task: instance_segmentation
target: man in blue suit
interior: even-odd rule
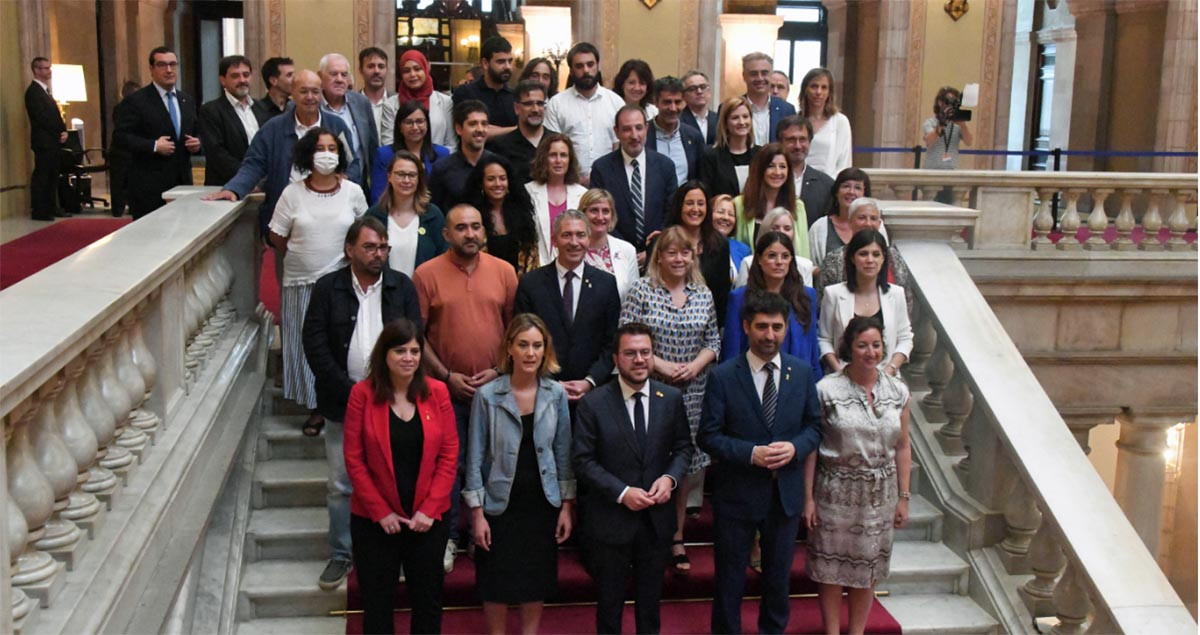
[[[265,199],[259,211],[260,229],[265,240],[268,235],[267,226],[273,213],[273,208],[281,193],[299,174],[293,176],[292,150],[298,138],[313,127],[323,127],[341,137],[345,146],[350,147],[351,132],[340,118],[321,113],[321,81],[317,74],[310,70],[296,72],[292,85],[292,101],[281,115],[268,120],[254,137],[237,172],[221,191],[205,196],[206,200],[238,200],[245,197],[262,181]],[[347,178],[356,182],[360,181],[363,164],[357,153],[347,169]]]
[[[362,166],[361,174],[355,180],[366,193],[371,191],[368,183],[371,172],[371,164],[379,144],[379,134],[375,121],[373,108],[369,99],[364,94],[349,90],[352,80],[349,61],[342,54],[330,53],[321,58],[318,73],[322,81],[322,96],[321,109],[323,113],[339,118],[350,129],[351,136],[348,146],[360,161]]]
[[[776,131],[779,123],[783,118],[796,114],[795,108],[783,99],[771,95],[771,74],[773,70],[773,61],[771,57],[761,52],[752,52],[742,58],[743,78],[746,85],[746,96],[751,103],[752,121],[755,139],[754,145],[762,146],[778,139]]]
[[[803,463],[807,455],[818,447],[821,438],[819,405],[814,380],[806,362],[779,352],[786,333],[789,306],[778,294],[756,293],[749,297],[741,312],[742,327],[749,340],[749,351],[723,363],[709,376],[697,438],[698,446],[715,460],[709,474],[713,484],[716,583],[711,622],[712,633],[742,633],[740,610],[750,553],[756,532],[761,534],[762,562],[762,591],[758,627],[760,633],[783,633],[788,623],[790,574],[805,498]]]
[[[638,252],[639,264],[644,262],[647,236],[662,229],[670,198],[678,187],[674,164],[670,159],[645,147],[647,129],[645,112],[639,107],[626,105],[617,111],[614,128],[620,148],[597,159],[592,166],[590,187],[606,189],[614,198],[618,220],[614,235],[634,244]]]
[[[655,103],[658,109],[658,114],[650,123],[647,132],[645,144],[648,150],[659,152],[671,159],[675,166],[677,182],[681,184],[698,177],[698,164],[705,144],[703,136],[694,127],[681,125],[681,112],[687,109],[683,94],[683,83],[675,77],[667,76],[656,80],[654,84]]]

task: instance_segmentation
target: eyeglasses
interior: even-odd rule
[[[154,63],[154,67],[160,69],[174,69],[178,67],[178,61],[165,62],[167,61],[158,61]]]
[[[361,246],[362,248],[368,255],[374,255],[378,253],[388,254],[392,248],[387,244],[377,245],[372,243],[368,243]]]
[[[416,181],[418,178],[418,173],[414,172],[392,172],[393,177],[400,181]]]
[[[710,87],[708,84],[699,84],[690,86],[684,88],[684,92],[688,93],[703,92],[707,92]]]
[[[427,120],[423,119],[414,120],[410,120],[406,119],[401,122],[403,126],[411,128],[421,128],[427,126]]]
[[[653,355],[652,350],[648,349],[639,350],[628,349],[620,351],[621,357],[631,360],[639,358],[651,358]]]
[[[543,100],[525,100],[527,101],[516,102],[520,105],[524,107],[534,107],[534,106],[543,108],[546,106],[547,102]]]

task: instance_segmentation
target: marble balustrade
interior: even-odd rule
[[[930,203],[946,188],[950,188],[953,207],[979,210],[978,220],[969,226],[969,240],[973,249],[1008,249],[1122,251],[1194,251],[1197,245],[1185,241],[1185,233],[1197,227],[1197,182],[1195,174],[1086,172],[1033,172],[1029,171],[869,169],[873,193],[877,198]],[[1170,233],[1165,245],[1155,239],[1164,228]],[[1054,229],[1066,236],[1056,244],[1049,239]],[[1081,228],[1089,229],[1089,236],[1081,241],[1074,237]],[[1056,225],[1053,204],[1057,194],[1058,202]],[[1134,242],[1135,233],[1148,238]],[[1104,235],[1111,230],[1111,241]]]
[[[1019,586],[1020,603],[998,611],[1008,630],[1027,630],[1030,616],[1051,622],[1055,633],[1110,632],[1139,633],[1193,632],[1197,626],[1154,560],[1163,478],[1162,457],[1167,425],[1146,419],[1122,421],[1122,441],[1118,443],[1118,480],[1121,484],[1115,500],[959,260],[958,253],[944,242],[901,240],[896,243],[907,263],[915,289],[914,351],[903,372],[912,389],[914,456],[925,457],[921,494],[947,508],[946,543],[972,561],[977,570],[973,580],[991,601],[1006,596],[1000,578]],[[947,457],[940,467],[931,457]]]
[[[149,492],[160,477],[169,453],[178,453],[188,431],[177,428],[195,420],[196,406],[188,395],[204,386],[208,391],[232,362],[246,356],[237,350],[242,341],[267,340],[272,319],[257,302],[258,246],[255,233],[258,199],[236,203],[203,203],[195,194],[176,201],[0,293],[0,413],[3,417],[1,494],[4,498],[4,539],[0,541],[0,597],[10,607],[0,610],[0,632],[31,632],[34,622],[58,630],[90,629],[72,609],[82,599],[63,592],[71,583],[102,585],[114,552],[134,550],[138,525],[158,513]],[[110,516],[120,519],[119,525],[104,522]]]

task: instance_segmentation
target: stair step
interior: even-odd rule
[[[265,618],[290,618],[316,616],[327,616],[330,611],[343,609],[346,605],[346,592],[344,587],[328,592],[322,591],[316,583],[325,565],[325,560],[270,560],[247,564],[244,570],[238,596],[238,621],[247,621]]]
[[[265,618],[239,623],[236,630],[236,635],[327,635],[345,632],[346,618],[338,617]]]
[[[325,457],[324,436],[311,437],[305,436],[301,429],[306,418],[304,415],[271,415],[263,418],[262,425],[257,444],[257,458],[259,462],[278,459],[321,459]]]
[[[897,595],[879,598],[879,602],[901,625],[905,635],[948,635],[962,633],[996,633],[999,623],[968,597],[955,595],[914,595]]]
[[[894,543],[890,566],[890,576],[878,583],[877,589],[890,591],[892,595],[933,594],[944,593],[966,595],[970,567],[943,543],[908,541]]]
[[[931,503],[919,494],[913,493],[909,507],[909,521],[904,528],[896,530],[894,538],[895,542],[908,541],[919,541],[940,542],[942,535],[943,514]]]
[[[252,492],[252,504],[255,509],[278,507],[316,507],[325,505],[326,487],[328,468],[325,459],[289,459],[287,460],[273,460],[260,463],[256,466]]]
[[[263,560],[310,560],[328,557],[328,510],[324,507],[281,507],[255,510],[251,515],[246,537],[246,561],[251,562]]]

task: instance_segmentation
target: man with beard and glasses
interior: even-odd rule
[[[386,225],[373,218],[364,217],[354,221],[347,232],[343,249],[349,265],[320,277],[314,285],[304,321],[302,335],[305,357],[314,376],[319,413],[326,419],[324,431],[327,462],[329,466],[327,505],[329,518],[329,539],[332,556],[319,578],[319,586],[324,590],[336,590],[351,569],[350,497],[352,489],[343,454],[343,420],[352,387],[368,375],[370,354],[385,324],[404,317],[420,326],[421,312],[414,284],[407,276],[387,267],[389,248]]]
[[[483,41],[480,51],[480,67],[483,72],[481,78],[458,87],[452,94],[455,105],[468,100],[478,100],[487,107],[489,124],[487,130],[489,139],[515,130],[518,123],[517,115],[514,111],[514,93],[508,86],[508,82],[512,75],[514,60],[511,44],[501,36],[492,36]]]
[[[426,333],[424,364],[429,375],[448,384],[461,440],[466,438],[472,400],[477,389],[498,376],[496,366],[506,327],[512,316],[518,282],[513,267],[503,260],[481,251],[486,241],[480,210],[464,204],[449,209],[443,234],[449,248],[445,253],[422,264],[415,271],[414,278]],[[445,519],[451,529],[444,562],[447,573],[453,568],[454,556],[462,535],[458,522],[466,443],[459,445],[458,470],[451,494],[451,508]]]
[[[219,81],[223,89],[223,95],[202,105],[199,111],[199,133],[205,152],[205,185],[222,186],[236,174],[251,142],[262,124],[266,122],[269,116],[254,108],[254,103],[249,94],[252,69],[250,61],[243,56],[233,55],[221,59],[219,63]]]
[[[614,92],[601,85],[600,58],[597,48],[589,42],[579,42],[570,49],[566,58],[570,73],[567,89],[557,94],[548,102],[544,119],[545,126],[566,135],[571,138],[579,163],[581,180],[586,186],[589,181],[592,164],[600,157],[612,151],[618,139],[611,124],[615,119],[616,114],[625,104],[624,100]]]
[[[517,84],[514,108],[518,117],[518,126],[513,131],[501,136],[490,139],[487,144],[487,149],[508,158],[514,168],[514,179],[516,185],[523,185],[530,180],[531,165],[543,136],[548,132],[555,132],[544,127],[544,116],[546,104],[546,88],[539,82],[528,79]]]
[[[433,166],[430,177],[431,202],[444,211],[470,198],[470,194],[464,191],[469,176],[480,159],[493,153],[484,148],[488,138],[489,121],[487,107],[479,100],[467,100],[455,104],[453,111],[454,128],[459,140],[459,146],[456,151],[438,160]]]

